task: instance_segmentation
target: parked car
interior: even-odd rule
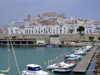
[[[94,44],[96,42],[91,42],[91,44]]]

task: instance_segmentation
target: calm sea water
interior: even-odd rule
[[[26,69],[26,65],[28,64],[32,64],[32,63],[36,64],[41,65],[42,69],[43,70],[48,72],[52,74],[53,75],[82,75],[82,74],[58,74],[52,73],[52,72],[45,69],[45,68],[48,63],[48,60],[53,60],[52,64],[53,63],[55,63],[59,62],[64,61],[64,55],[69,54],[70,54],[74,51],[72,50],[76,47],[66,47],[52,48],[40,47],[24,46],[14,46],[14,49],[18,63],[19,67],[20,72],[21,71],[25,69]],[[4,69],[7,69],[8,65],[7,47],[5,46],[0,46],[0,70],[2,69],[6,70]],[[11,75],[18,75],[18,71],[16,66],[14,57],[13,52],[10,46],[10,61],[11,71]],[[95,63],[91,63],[88,70],[94,69]],[[91,71],[87,71],[87,72],[88,73],[84,74],[83,75],[93,75],[93,72]],[[54,58],[58,57],[58,59],[56,59]],[[44,62],[46,62],[46,66],[44,63]],[[8,75],[7,72],[6,75]]]

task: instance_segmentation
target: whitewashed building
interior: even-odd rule
[[[25,34],[67,34],[68,32],[68,25],[62,25],[64,26],[60,25],[55,25],[45,26],[47,25],[43,26],[41,26],[37,25],[39,26],[29,27],[24,28],[25,32]]]
[[[93,25],[89,26],[88,24],[86,27],[85,25],[85,31],[83,32],[88,33],[94,33],[95,31],[95,26]]]
[[[9,27],[6,27],[7,28],[8,28],[8,35],[9,34],[69,34],[67,33],[77,34],[78,32],[77,33],[77,28],[80,26],[84,26],[85,28],[84,34],[85,32],[85,34],[97,32],[100,32],[100,28],[99,24],[97,27],[97,25],[99,22],[100,21],[96,22],[97,24],[95,25],[95,20],[89,20],[80,18],[76,19],[72,17],[68,18],[64,18],[65,16],[65,14],[58,15],[54,12],[52,13],[45,13],[42,18],[37,17],[33,18],[32,19],[29,15],[27,19],[23,18],[21,18],[17,21],[12,22],[9,26]],[[7,29],[5,29],[5,27],[2,29],[3,30],[3,34],[6,34],[7,30]]]
[[[19,28],[14,26],[12,27],[8,27],[8,34],[19,34]]]

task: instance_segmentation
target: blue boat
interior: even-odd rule
[[[71,55],[66,55],[66,59],[69,60],[77,60],[81,59],[81,56],[80,55],[70,54]],[[68,58],[68,56],[69,56],[69,57]]]
[[[53,69],[52,72],[57,73],[69,73],[73,70],[71,69]]]

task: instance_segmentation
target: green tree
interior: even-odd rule
[[[100,41],[100,37],[98,37],[99,42]]]
[[[16,36],[12,36],[12,38],[16,38]]]
[[[89,36],[89,40],[92,41],[93,41],[94,37],[93,36]]]
[[[78,31],[81,35],[82,33],[82,31],[84,35],[84,30],[86,29],[82,26],[79,26],[79,28],[77,28],[77,33]]]

